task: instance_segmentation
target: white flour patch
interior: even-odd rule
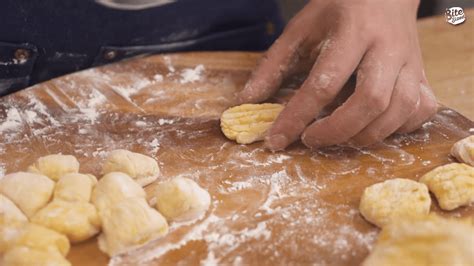
[[[29,104],[33,110],[37,112],[37,114],[41,114],[45,116],[46,119],[50,122],[52,126],[60,126],[60,123],[48,112],[48,108],[40,101],[36,98],[32,96],[30,96],[29,98],[28,96],[29,102]],[[35,118],[35,122],[38,122],[39,118]]]
[[[205,266],[215,266],[219,265],[219,261],[215,256],[213,251],[209,252],[207,257],[206,258],[206,259],[200,261],[200,265]]]
[[[144,127],[148,124],[144,121],[136,121],[135,124],[136,126],[140,127]]]
[[[124,86],[126,87],[114,85],[116,86],[111,86],[113,90],[127,100],[127,101],[132,102],[132,101],[130,97],[134,95],[144,88],[154,83],[150,80],[143,77],[140,77],[135,80],[130,86]]]
[[[4,122],[0,124],[0,132],[10,131],[18,129],[22,124],[22,121],[21,116],[18,110],[17,109],[12,107],[13,108],[8,109],[6,118]]]
[[[231,183],[231,186],[225,190],[227,191],[225,192],[233,192],[245,189],[250,188],[253,186],[252,183],[248,182],[249,181],[240,182],[236,182],[224,181],[224,183],[229,184]]]
[[[180,82],[181,84],[190,83],[201,80],[202,78],[202,74],[205,69],[203,65],[202,64],[198,64],[194,69],[190,68],[187,68],[182,70],[180,75],[181,77]]]
[[[107,152],[103,150],[97,149],[96,151],[92,152],[92,156],[94,157],[105,158],[108,153],[109,152]]]
[[[151,152],[155,154],[159,149],[160,145],[158,139],[155,138],[149,145],[151,149]]]
[[[153,80],[156,82],[162,82],[164,80],[163,75],[159,74],[155,74],[157,75],[154,75]]]
[[[97,119],[100,115],[100,113],[94,108],[81,108],[80,110],[84,117],[88,120],[93,124],[95,123]]]
[[[29,110],[25,110],[24,113],[26,117],[27,122],[30,123],[30,124],[35,122],[37,118],[38,117],[36,112]]]
[[[175,121],[170,119],[166,119],[160,118],[158,121],[158,123],[160,126],[165,125],[170,125],[174,123]]]
[[[172,66],[171,58],[169,56],[165,56],[163,57],[166,67],[167,65],[168,70],[170,73],[174,73],[176,71],[173,65]]]

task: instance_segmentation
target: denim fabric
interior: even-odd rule
[[[180,0],[164,6],[138,10],[124,10],[108,8],[91,0],[73,1],[62,1],[44,0],[40,1],[22,0],[3,0],[0,12],[0,95],[4,95],[33,84],[79,70],[121,60],[130,57],[145,54],[198,50],[265,50],[281,32],[283,24],[276,0]]]

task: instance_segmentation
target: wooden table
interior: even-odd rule
[[[8,173],[24,169],[39,156],[54,153],[73,154],[81,161],[81,171],[98,175],[106,152],[120,147],[150,155],[158,160],[162,173],[161,180],[177,176],[185,176],[194,179],[211,193],[213,202],[210,210],[204,217],[191,223],[173,224],[168,235],[130,253],[114,258],[111,265],[174,265],[179,261],[192,265],[201,262],[243,265],[280,265],[315,263],[338,265],[354,265],[362,261],[375,241],[378,229],[366,222],[358,212],[359,197],[366,186],[394,177],[417,179],[428,170],[453,160],[447,155],[452,143],[468,135],[474,123],[450,109],[441,109],[436,118],[414,134],[393,137],[378,146],[365,149],[354,149],[335,147],[311,152],[298,142],[284,152],[270,153],[260,143],[244,146],[226,140],[220,132],[218,117],[224,109],[235,103],[234,94],[246,81],[260,55],[259,53],[193,53],[156,56],[132,60],[85,71],[56,79],[3,98],[0,104],[0,167]],[[459,27],[446,26],[441,17],[420,22],[421,39],[424,49],[428,75],[439,96],[444,83],[472,94],[472,66],[463,61],[464,67],[457,67],[457,58],[472,58],[472,42],[455,42],[462,53],[446,49],[452,56],[434,50],[431,38],[448,45],[459,30],[472,39],[472,34],[467,31],[470,21]],[[105,265],[109,259],[96,248],[95,239],[73,246],[68,258],[75,265]],[[474,214],[474,207],[461,208],[451,212],[440,212],[435,200],[432,209],[443,215],[460,217]],[[468,115],[470,110],[460,100],[453,107]],[[151,198],[154,184],[146,188]],[[447,104],[455,97],[441,98]]]
[[[425,67],[426,74],[431,86],[440,102],[456,110],[470,119],[474,121],[474,16],[474,9],[465,10],[467,19],[463,24],[456,26],[446,23],[444,16],[438,16],[420,20],[419,23],[419,33]]]

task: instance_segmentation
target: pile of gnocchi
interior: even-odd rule
[[[452,163],[435,168],[421,177],[418,182],[408,179],[396,178],[372,185],[365,189],[361,198],[359,209],[361,214],[366,220],[382,229],[375,247],[362,265],[366,266],[379,265],[470,265],[474,262],[474,250],[472,246],[474,239],[474,219],[459,220],[443,218],[430,212],[431,202],[429,191],[434,195],[441,209],[447,211],[454,210],[462,206],[466,206],[474,202],[474,135],[455,143],[450,154],[462,163]]]
[[[191,179],[178,177],[159,183],[153,193],[153,205],[146,200],[147,196],[143,187],[157,180],[160,175],[158,164],[153,158],[125,150],[111,151],[102,167],[102,177],[98,180],[94,175],[79,173],[80,164],[73,155],[54,154],[39,158],[24,172],[11,173],[0,179],[0,265],[8,266],[37,265],[71,265],[65,258],[69,251],[71,243],[77,243],[90,239],[99,233],[98,242],[100,250],[111,256],[130,250],[168,233],[168,223],[172,221],[182,221],[196,219],[205,213],[211,202],[210,194]]]

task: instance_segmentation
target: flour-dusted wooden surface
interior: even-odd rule
[[[361,262],[376,239],[378,229],[364,221],[358,212],[358,205],[361,193],[366,186],[394,177],[417,179],[424,173],[437,166],[452,161],[448,155],[451,144],[474,131],[474,123],[449,109],[441,109],[435,119],[413,134],[393,137],[378,146],[365,149],[331,148],[312,152],[297,143],[284,152],[272,153],[265,150],[260,143],[245,146],[226,140],[220,131],[218,117],[223,110],[234,103],[234,93],[242,88],[260,55],[252,53],[191,53],[142,58],[81,72],[50,81],[1,99],[0,104],[0,169],[7,173],[24,169],[38,157],[52,153],[74,154],[81,161],[81,171],[98,175],[101,163],[108,150],[123,148],[150,155],[158,160],[163,174],[160,180],[178,176],[184,176],[194,179],[211,193],[213,201],[210,211],[198,221],[181,224],[171,224],[170,234],[147,245],[111,260],[111,265],[161,265],[213,263],[244,265],[284,265],[313,263],[337,265],[355,265]],[[73,246],[68,258],[76,265],[105,265],[109,259],[99,251],[94,240]],[[474,206],[442,214],[455,217],[474,215]],[[152,184],[147,189],[151,201],[153,188]],[[432,209],[439,213],[435,200]]]

